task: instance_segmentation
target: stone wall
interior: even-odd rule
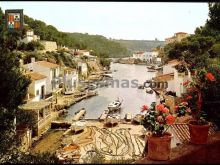
[[[44,45],[45,49],[45,51],[56,51],[57,49],[57,43],[53,41],[40,41],[41,44]]]

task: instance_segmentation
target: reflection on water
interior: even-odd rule
[[[88,119],[97,119],[106,108],[107,110],[107,105],[111,102],[118,98],[121,100],[123,99],[121,113],[121,118],[125,118],[124,117],[126,113],[130,113],[134,115],[140,113],[140,107],[144,104],[150,105],[152,101],[156,101],[155,93],[151,94],[146,94],[144,90],[139,89],[135,88],[132,88],[132,80],[138,80],[138,84],[141,84],[155,76],[155,72],[147,72],[146,66],[140,65],[118,64],[111,64],[111,71],[118,70],[115,72],[113,72],[113,78],[119,80],[119,89],[116,84],[114,87],[108,86],[110,87],[104,87],[96,89],[98,91],[98,95],[88,99],[82,101],[70,107],[66,119],[71,119],[75,112],[81,108],[85,108],[87,112],[85,117]],[[125,87],[125,80],[130,83],[126,89]]]

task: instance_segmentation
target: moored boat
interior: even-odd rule
[[[100,115],[99,120],[102,121],[106,119],[109,113],[109,112],[108,108],[107,110],[103,110],[105,111]]]
[[[71,130],[72,131],[76,133],[80,131],[83,131],[85,129],[86,125],[86,121],[85,120],[81,120],[79,121],[73,122],[70,128]]]
[[[149,69],[146,71],[151,72],[157,72],[157,70],[153,69]]]
[[[75,121],[77,121],[83,119],[85,117],[86,111],[83,107],[82,109],[81,109],[76,112],[75,111],[75,115],[72,120]]]
[[[136,124],[140,124],[142,120],[143,115],[139,114],[137,114],[132,120],[132,122]]]
[[[119,110],[121,108],[122,100],[121,102],[118,100],[116,100],[112,102],[108,105],[108,109],[111,111]]]
[[[130,113],[126,113],[124,118],[126,122],[127,121],[131,121],[132,119],[132,115]]]

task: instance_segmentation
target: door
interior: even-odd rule
[[[45,85],[41,86],[41,99],[44,99],[45,97],[45,86],[43,86]]]

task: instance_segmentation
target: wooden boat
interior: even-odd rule
[[[132,119],[132,115],[130,113],[126,113],[124,118],[126,122],[127,121],[131,121]]]
[[[145,66],[149,69],[154,69],[156,68],[152,65],[148,66]]]
[[[86,126],[86,121],[85,120],[81,120],[79,121],[73,122],[70,128],[72,132],[73,131],[75,133],[80,132],[78,131],[83,131]]]
[[[111,116],[112,118],[120,120],[120,114],[112,114]]]
[[[153,69],[149,69],[146,71],[151,72],[157,72],[157,70]]]
[[[89,90],[95,90],[97,87],[97,85],[95,84],[89,84],[88,87]]]
[[[75,111],[75,115],[72,120],[75,121],[77,121],[83,119],[85,117],[86,111],[83,107],[82,109],[81,109],[76,112]]]
[[[143,115],[139,114],[137,114],[132,120],[133,124],[134,123],[140,124],[142,120]]]
[[[107,110],[104,110],[104,111],[99,118],[100,121],[102,121],[106,119],[109,113],[109,112],[108,108]]]
[[[121,102],[118,100],[116,100],[112,102],[108,105],[108,109],[111,111],[119,110],[121,108],[122,100]]]
[[[113,76],[110,72],[110,74],[106,73],[108,74],[104,74],[101,76],[109,78],[113,78]]]
[[[105,126],[109,127],[113,127],[117,125],[118,125],[118,119],[114,118],[110,116],[108,116],[105,123]]]
[[[71,125],[71,123],[66,121],[52,121],[51,124],[51,129],[64,128],[69,128]]]

